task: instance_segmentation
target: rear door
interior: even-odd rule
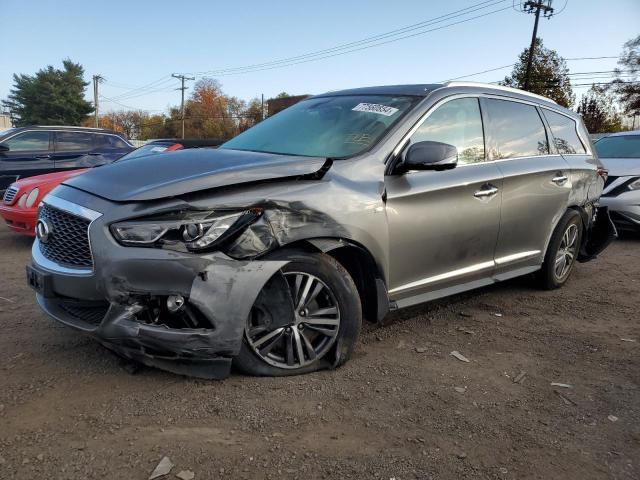
[[[133,150],[134,148],[117,135],[109,134],[95,134],[94,160],[98,162],[98,157],[102,163],[110,163],[116,160]]]
[[[485,161],[485,149],[482,118],[477,97],[466,96],[447,100],[434,108],[411,136],[405,151],[411,143],[423,141],[437,141],[454,145],[458,151],[458,166],[450,170],[438,171],[412,171],[398,175],[390,175],[385,178],[390,245],[389,255],[390,295],[400,307],[455,292],[463,283],[469,288],[489,283],[494,266],[494,252],[499,230],[502,176],[496,164]]]
[[[502,205],[500,228],[495,256],[497,278],[503,273],[519,270],[523,273],[542,263],[547,242],[556,223],[565,212],[571,188],[568,163],[551,146],[538,106],[528,102],[493,98],[483,98],[482,103],[487,125],[487,140],[489,159],[495,162],[503,176]]]
[[[7,187],[17,179],[47,173],[54,171],[54,163],[51,157],[52,145],[51,132],[42,130],[33,130],[20,133],[2,142],[4,145],[8,146],[10,150],[5,152],[0,152],[0,191],[4,191]]]
[[[94,135],[88,132],[62,131],[54,131],[55,139],[54,152],[53,156],[56,170],[67,170],[87,167],[92,165],[92,154],[94,150]]]

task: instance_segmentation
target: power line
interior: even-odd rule
[[[98,128],[99,126],[98,111],[99,107],[98,92],[98,84],[105,79],[100,75],[93,75],[92,80],[93,78],[94,100],[94,111],[95,127]]]
[[[198,76],[208,75],[217,76],[224,76],[248,73],[287,67],[294,65],[316,61],[324,59],[356,52],[380,46],[421,35],[453,26],[501,12],[509,9],[512,7],[506,7],[482,14],[474,16],[433,28],[405,35],[374,43],[368,40],[368,44],[354,48],[349,47],[333,53],[321,54],[322,53],[308,54],[272,62],[268,62],[264,65],[270,64],[270,66],[259,66],[263,64],[249,65],[242,67],[196,72],[191,73]],[[432,24],[444,22],[461,15],[452,16],[449,13],[449,17],[443,20],[431,21]],[[505,2],[502,0],[481,8],[484,8]],[[297,58],[303,58],[300,60],[294,60]],[[472,13],[467,11],[465,14]]]
[[[528,0],[523,4],[525,13],[535,13],[535,18],[532,36],[525,73],[524,90],[528,90],[530,81],[530,77],[534,54],[540,15],[542,13],[544,17],[549,18],[553,17],[554,9],[551,7],[553,0],[540,0],[536,1]]]
[[[188,77],[184,75],[176,74],[172,74],[171,77],[181,80],[181,87],[177,88],[181,91],[181,109],[182,131],[182,138],[185,139],[185,105],[184,101],[185,91],[188,87],[185,86],[185,80],[195,80],[195,77]]]

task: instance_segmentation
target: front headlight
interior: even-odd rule
[[[257,209],[231,213],[219,212],[187,212],[136,221],[129,221],[112,224],[110,228],[112,233],[118,242],[126,246],[161,247],[185,249],[192,251],[203,251],[212,249],[224,241],[231,238],[257,219],[263,213]]]
[[[17,206],[23,207],[25,206],[27,198],[27,194],[22,194],[19,199],[17,204],[19,205]]]
[[[640,190],[640,178],[639,178],[629,184],[628,185],[629,190]]]
[[[37,200],[39,193],[39,187],[35,187],[29,194],[26,199],[26,203],[25,204],[26,208],[30,208],[34,205],[36,200]]]

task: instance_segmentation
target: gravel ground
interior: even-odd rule
[[[37,307],[24,279],[24,265],[29,259],[30,241],[0,228],[0,267],[3,279],[0,310],[0,478],[39,479],[147,478],[164,455],[175,465],[167,479],[186,469],[195,473],[195,479],[241,478],[296,479],[334,478],[401,479],[528,478],[553,479],[640,478],[640,327],[638,314],[640,290],[640,238],[620,239],[595,261],[577,266],[567,287],[546,293],[533,288],[528,277],[392,314],[382,326],[366,326],[353,359],[341,369],[297,377],[274,379],[235,375],[222,382],[189,379],[147,368],[131,373],[129,367],[90,339],[50,321]],[[456,350],[471,361],[467,364],[449,355]],[[554,382],[570,384],[571,388],[550,385]]]

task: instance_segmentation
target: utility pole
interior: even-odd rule
[[[260,119],[261,121],[264,120],[264,94],[261,94],[261,117]]]
[[[524,90],[529,90],[531,71],[535,50],[535,44],[537,36],[538,25],[541,11],[545,18],[552,18],[554,10],[552,7],[553,0],[536,0],[538,1],[529,0],[523,3],[523,9],[525,13],[535,13],[535,20],[531,43],[529,51],[525,75]]]
[[[181,90],[181,112],[182,134],[182,139],[186,138],[185,137],[185,113],[184,100],[185,90],[188,88],[184,85],[186,80],[195,80],[195,77],[188,77],[184,75],[172,74],[172,77],[176,78],[181,80],[181,87],[175,90]]]
[[[99,129],[99,115],[98,111],[99,107],[98,92],[98,85],[104,78],[98,74],[93,76],[94,102],[94,111],[95,127]]]

